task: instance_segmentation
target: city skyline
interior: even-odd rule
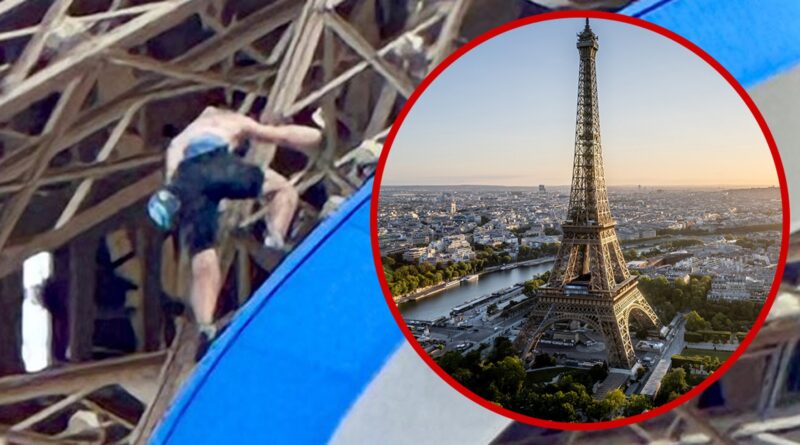
[[[393,144],[384,171],[383,186],[484,186],[537,187],[540,183],[552,187],[569,186],[574,146],[577,59],[573,36],[582,28],[582,18],[538,23],[515,29],[480,45],[455,62],[434,81],[410,111]],[[625,23],[592,19],[592,26],[600,37],[597,70],[606,179],[609,187],[693,187],[732,188],[775,186],[779,183],[771,153],[754,118],[734,89],[705,62],[685,48],[655,33]],[[547,46],[530,44],[547,40]],[[649,148],[640,148],[645,140]]]

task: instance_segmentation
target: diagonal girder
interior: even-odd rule
[[[374,48],[358,33],[354,27],[342,19],[339,15],[334,12],[328,12],[325,16],[325,23],[362,57],[377,71],[383,76],[405,97],[409,97],[415,86],[405,73],[390,64],[381,58]]]
[[[281,0],[251,14],[226,30],[226,32],[213,37],[199,44],[183,55],[175,59],[172,63],[181,64],[186,63],[185,68],[189,70],[204,70],[223,59],[228,54],[287,23],[298,14],[301,5],[297,2]],[[138,82],[117,98],[82,112],[76,120],[76,125],[57,141],[56,145],[62,150],[119,119],[133,103],[146,97],[151,101],[170,97],[211,87],[211,85],[182,85],[173,80],[163,81],[151,76]],[[41,140],[34,138],[27,147],[20,148],[11,156],[0,158],[0,180],[5,182],[15,179],[21,170],[27,169],[32,161],[30,153]]]
[[[24,51],[11,67],[0,85],[0,91],[6,91],[17,88],[22,81],[27,77],[31,69],[40,57],[45,45],[46,39],[53,28],[65,18],[68,9],[72,3],[72,0],[56,0],[50,7],[43,18],[38,28],[27,44]]]
[[[98,57],[107,49],[113,47],[123,47],[139,43],[181,22],[200,8],[207,0],[173,0],[164,6],[147,12],[99,37],[90,40],[75,48],[66,56],[27,78],[15,88],[0,95],[0,121],[6,120],[30,103],[39,99],[60,88],[65,80],[84,68],[87,63]]]
[[[38,186],[39,179],[44,173],[50,162],[57,152],[54,146],[54,141],[61,137],[66,130],[74,121],[75,117],[94,84],[96,77],[96,73],[88,73],[83,76],[72,81],[63,92],[55,109],[51,115],[47,125],[50,135],[39,147],[36,154],[37,158],[33,168],[28,175],[25,186],[4,209],[3,213],[0,219],[0,252],[2,250],[31,199]]]

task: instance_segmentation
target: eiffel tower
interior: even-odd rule
[[[566,219],[563,223],[561,244],[548,282],[537,290],[534,304],[527,321],[516,341],[524,359],[528,359],[531,352],[548,327],[557,322],[578,320],[604,336],[610,366],[630,369],[637,363],[629,332],[629,320],[632,315],[644,327],[661,328],[660,321],[637,287],[638,277],[629,273],[617,238],[608,200],[603,171],[599,119],[595,59],[599,47],[597,35],[591,29],[587,17],[585,28],[578,36],[577,46],[580,56],[579,83],[574,161],[569,207]]]

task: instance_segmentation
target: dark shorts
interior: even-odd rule
[[[258,197],[262,191],[264,179],[264,173],[259,167],[245,162],[239,157],[223,149],[184,160],[178,167],[169,189],[178,196],[181,202],[178,229],[182,245],[188,246],[190,256],[215,246],[218,227],[218,204],[223,199],[245,199]]]

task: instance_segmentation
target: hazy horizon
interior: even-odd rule
[[[489,40],[458,59],[432,83],[409,112],[390,150],[382,185],[437,186],[474,185],[525,187],[553,184],[569,186],[572,172],[579,63],[575,36],[583,27],[583,19],[563,19],[526,25]],[[744,188],[778,186],[774,161],[758,124],[736,91],[709,65],[687,49],[666,38],[634,25],[592,18],[591,25],[600,40],[597,69],[601,135],[606,185],[615,186]]]

